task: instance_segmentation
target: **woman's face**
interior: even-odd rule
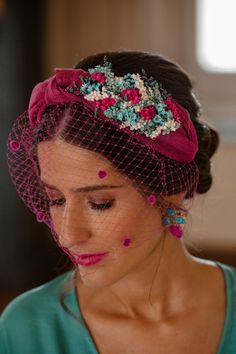
[[[51,203],[50,211],[54,228],[59,238],[60,244],[73,254],[98,254],[108,252],[107,256],[97,263],[89,266],[78,264],[79,273],[83,282],[93,287],[101,287],[110,285],[131,274],[142,271],[155,256],[163,231],[161,220],[160,210],[152,205],[131,185],[130,180],[122,175],[104,158],[100,155],[91,151],[71,145],[61,140],[41,142],[38,147],[38,156],[42,181]]]

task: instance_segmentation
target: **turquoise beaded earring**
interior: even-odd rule
[[[170,233],[175,237],[180,238],[183,236],[183,229],[184,225],[186,222],[186,212],[180,210],[176,210],[171,208],[164,208],[163,213],[162,222],[163,226],[168,226],[169,228]]]

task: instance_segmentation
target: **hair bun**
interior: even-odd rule
[[[213,180],[211,172],[211,158],[216,151],[219,145],[219,136],[216,130],[207,123],[202,121],[194,121],[195,126],[198,138],[199,145],[199,149],[197,155],[196,153],[195,161],[199,169],[199,180],[196,192],[200,194],[206,193],[210,189]]]

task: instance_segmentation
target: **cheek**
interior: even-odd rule
[[[161,217],[158,212],[154,213],[146,212],[146,215],[138,213],[127,213],[115,219],[110,227],[110,235],[108,232],[107,236],[113,242],[115,241],[120,250],[130,250],[131,248],[148,247],[156,244],[158,241],[164,229],[161,222]]]
[[[62,224],[63,216],[62,212],[59,211],[54,208],[50,208],[50,212],[52,224],[53,228],[57,235],[60,235],[61,233]]]
[[[161,224],[161,218],[158,212],[153,213],[153,211],[144,209],[130,208],[126,207],[126,209],[124,208],[115,209],[111,212],[103,212],[97,216],[94,210],[87,220],[88,222],[87,227],[91,235],[90,243],[99,247],[102,245],[104,249],[111,248],[116,253],[125,253],[133,248],[145,247],[145,248],[150,246],[158,240],[163,228]],[[51,208],[50,212],[54,231],[60,238],[63,227],[63,207],[58,208]],[[75,227],[79,228],[81,224],[77,221]]]

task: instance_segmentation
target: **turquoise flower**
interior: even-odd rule
[[[124,75],[123,80],[123,85],[122,85],[124,89],[127,88],[134,88],[135,86],[135,81],[132,76],[132,74],[127,73],[129,74]]]
[[[83,83],[81,87],[80,88],[81,93],[84,95],[90,94],[91,92],[96,91],[100,91],[101,87],[102,87],[101,83],[99,83],[95,81],[91,78],[85,78],[84,80],[83,78]]]
[[[120,109],[119,112],[120,113],[123,115],[125,121],[128,121],[131,125],[135,125],[137,122],[137,116],[135,112],[134,113],[134,108],[132,107],[128,107],[126,108]]]
[[[156,108],[158,113],[164,111],[165,109],[165,105],[162,103],[158,103],[155,105],[155,109]]]
[[[164,116],[161,116],[159,113],[158,116],[157,114],[153,120],[152,120],[155,124],[159,125],[163,125],[164,124],[166,120]]]
[[[121,121],[125,121],[125,118],[123,112],[119,111],[118,111],[116,115],[117,119]]]

